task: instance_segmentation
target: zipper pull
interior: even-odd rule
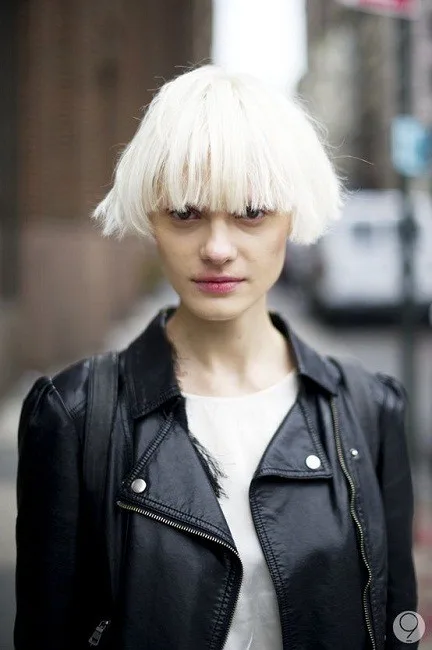
[[[110,625],[111,621],[109,620],[102,620],[97,626],[93,633],[88,641],[89,645],[92,646],[97,646],[99,643],[102,635],[109,625]]]

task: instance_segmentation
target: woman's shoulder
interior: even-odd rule
[[[360,392],[368,394],[370,401],[380,409],[404,409],[407,399],[407,393],[401,381],[394,376],[380,371],[377,372],[366,369],[358,360],[352,359],[340,359],[331,358],[331,361],[337,365],[341,375],[341,382],[344,388],[350,393],[350,397],[354,398]]]
[[[74,417],[86,403],[88,382],[90,371],[92,357],[87,357],[76,361],[55,373],[51,378],[52,383],[55,389],[58,393],[68,412]]]
[[[63,411],[74,421],[85,409],[87,394],[88,381],[91,363],[91,357],[86,357],[78,360],[62,368],[51,375],[41,375],[33,382],[24,399],[22,413],[26,415],[28,419],[34,418],[37,411],[41,412],[48,407],[50,411],[56,410]]]

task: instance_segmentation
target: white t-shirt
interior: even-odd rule
[[[225,476],[219,481],[224,494],[220,498],[220,504],[237,547],[244,569],[242,583],[236,607],[224,650],[282,650],[281,628],[275,591],[252,520],[249,501],[249,489],[251,480],[267,446],[280,424],[296,400],[298,385],[297,374],[293,371],[275,385],[249,395],[230,397],[214,397],[195,395],[185,392],[187,417],[190,431],[211,455]]]

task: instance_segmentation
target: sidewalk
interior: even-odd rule
[[[16,498],[15,493],[15,482],[17,455],[17,429],[22,400],[38,375],[30,370],[0,403],[0,513],[2,524],[0,528],[0,578],[2,582],[0,593],[0,650],[12,650],[12,630],[15,604],[13,599],[14,587]],[[415,549],[414,553],[419,589],[419,605],[418,610],[425,620],[426,632],[420,646],[421,650],[432,650],[432,500],[428,503],[416,504],[415,517]],[[178,304],[178,296],[169,285],[162,284],[154,294],[145,297],[136,307],[128,319],[117,324],[106,336],[103,349],[122,349],[143,330],[159,309],[169,304]],[[277,288],[269,300],[269,307],[278,309],[286,316],[290,316],[294,328],[303,333],[308,332],[307,338],[315,345],[314,339],[321,335],[314,324],[297,320],[290,312],[289,305],[281,308],[282,303]],[[336,353],[345,353],[341,341]],[[53,368],[47,374],[53,374],[60,368]],[[329,347],[335,344],[329,341]]]

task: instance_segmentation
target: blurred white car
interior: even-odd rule
[[[310,283],[310,293],[314,304],[319,310],[331,315],[353,312],[378,312],[397,311],[401,305],[402,275],[401,252],[398,230],[398,223],[400,215],[400,196],[397,190],[380,191],[364,190],[351,195],[346,204],[342,218],[316,246],[315,268]],[[426,192],[415,192],[412,196],[415,220],[418,228],[414,259],[415,284],[414,299],[415,305],[426,313],[432,303],[432,199]]]

